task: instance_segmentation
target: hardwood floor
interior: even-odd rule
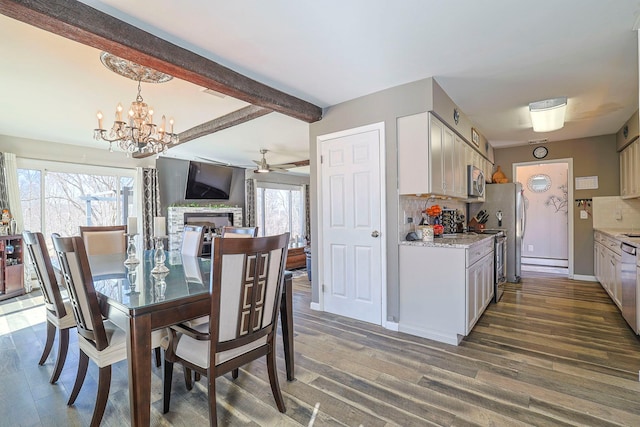
[[[501,303],[491,304],[470,335],[457,347],[390,331],[350,319],[310,310],[310,290],[305,276],[294,279],[294,319],[297,381],[286,382],[281,347],[278,351],[279,378],[287,408],[286,414],[278,413],[268,383],[265,362],[253,362],[234,381],[228,376],[217,379],[219,423],[226,426],[308,426],[313,417],[313,426],[461,426],[486,425],[505,426],[529,425],[544,426],[581,425],[591,426],[640,425],[640,342],[624,321],[615,305],[597,283],[576,281],[527,271],[521,284],[508,284]],[[74,407],[65,406],[73,383],[77,361],[76,337],[71,341],[68,359],[57,386],[47,383],[55,358],[53,354],[42,368],[37,364],[45,339],[44,310],[40,296],[29,295],[0,304],[0,425],[59,426],[88,425],[95,400],[97,369],[91,364],[85,385]],[[207,424],[206,391],[201,381],[188,393],[180,374],[174,375],[171,413],[161,415],[161,371],[154,367],[152,382],[152,426],[198,426]],[[110,397],[102,426],[128,425],[129,414],[126,361],[114,366]]]

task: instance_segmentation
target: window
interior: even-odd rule
[[[286,232],[290,232],[290,242],[293,244],[301,243],[305,236],[305,220],[304,191],[302,186],[261,182],[257,182],[257,189],[256,205],[257,219],[257,224],[260,236],[274,235]]]
[[[24,159],[18,159],[18,179],[25,229],[33,231],[42,231],[45,236],[55,232],[66,236],[77,235],[79,225],[113,225],[126,224],[126,217],[135,215],[134,191],[135,171],[131,170],[49,162]]]

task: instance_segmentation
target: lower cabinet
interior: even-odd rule
[[[400,287],[400,302],[399,331],[455,345],[459,344],[463,337],[468,335],[492,299],[494,294],[493,279],[493,239],[486,239],[468,248],[401,245],[399,249]]]
[[[0,236],[0,300],[2,300],[16,296],[21,295],[25,293],[23,275],[24,270],[23,261],[23,247],[21,235]]]
[[[494,293],[493,275],[494,273],[494,257],[492,253],[486,255],[474,264],[466,269],[467,273],[467,300],[466,323],[466,335],[469,333],[478,320],[493,297]]]
[[[622,286],[621,275],[621,256],[619,243],[617,240],[597,231],[594,235],[594,274],[596,278],[617,306],[621,309]]]

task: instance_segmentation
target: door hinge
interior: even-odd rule
[[[322,292],[324,293],[326,290],[326,288],[324,284],[322,284]]]
[[[323,161],[323,155],[321,155],[320,158],[320,162],[322,165]]]

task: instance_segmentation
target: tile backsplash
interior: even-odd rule
[[[453,209],[457,209],[466,215],[466,203],[451,199],[441,199],[429,197],[410,196],[400,195],[399,212],[399,223],[398,227],[399,233],[399,241],[403,241],[408,233],[414,230],[423,218],[422,211],[433,205],[439,205],[443,208]],[[413,223],[407,223],[407,218],[413,218]]]
[[[640,199],[623,199],[618,196],[608,196],[604,197],[593,197],[592,202],[593,228],[621,228],[635,230],[640,230]]]

